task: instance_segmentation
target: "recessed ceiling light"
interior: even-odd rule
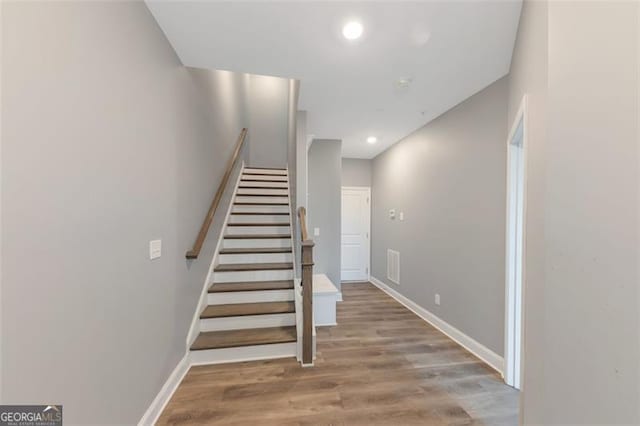
[[[343,35],[346,39],[353,40],[358,39],[362,35],[363,31],[363,25],[356,21],[351,21],[344,26],[342,31]]]
[[[412,82],[412,78],[410,77],[406,77],[404,78],[400,78],[396,83],[396,85],[400,88],[408,88]]]
[[[371,136],[367,138],[367,142],[370,144],[373,144],[377,142],[377,138],[375,136]]]

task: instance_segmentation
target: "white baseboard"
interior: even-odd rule
[[[155,424],[184,377],[190,368],[189,355],[187,352],[177,365],[139,422],[137,426],[149,426]]]
[[[449,337],[486,363],[498,372],[503,376],[504,359],[500,356],[488,348],[462,332],[401,294],[375,277],[371,277],[371,283],[378,287],[414,313]]]

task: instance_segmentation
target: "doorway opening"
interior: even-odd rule
[[[370,206],[371,194],[370,187],[342,187],[341,239],[341,281],[368,281],[370,274]]]
[[[505,383],[517,389],[521,389],[522,351],[523,285],[524,265],[526,166],[526,128],[527,124],[526,113],[527,105],[525,94],[511,129],[508,140],[507,189],[506,271],[506,300],[505,355]]]

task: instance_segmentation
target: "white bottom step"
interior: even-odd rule
[[[218,264],[243,264],[266,263],[289,263],[293,262],[293,256],[291,252],[286,253],[262,253],[240,254],[218,254]]]
[[[259,223],[263,222],[268,223],[281,223],[285,226],[289,226],[290,215],[255,215],[247,214],[245,215],[230,215],[229,223]]]
[[[291,238],[251,238],[241,239],[225,238],[223,241],[223,248],[286,248],[291,249]]]
[[[190,351],[189,356],[192,365],[202,365],[249,361],[291,357],[296,357],[297,353],[297,342],[291,342],[289,343],[282,343],[231,348],[214,349]]]
[[[286,270],[271,270],[249,271],[214,272],[214,283],[231,282],[265,281],[292,280],[293,278],[293,270],[290,269]]]
[[[225,304],[250,303],[286,301],[294,301],[294,289],[283,289],[281,290],[247,291],[224,292],[208,293],[208,305]]]
[[[254,212],[263,213],[287,213],[289,210],[289,206],[277,205],[234,205],[232,213],[256,213]]]
[[[199,328],[199,332],[251,329],[290,326],[296,325],[295,318],[295,313],[284,313],[282,314],[254,315],[214,318],[200,319]]]

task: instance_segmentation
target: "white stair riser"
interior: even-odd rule
[[[215,349],[195,351],[190,351],[189,357],[191,365],[198,365],[215,364],[278,358],[295,357],[297,353],[297,342],[285,343],[240,347],[236,348]]]
[[[237,195],[235,198],[235,203],[252,203],[269,204],[288,203],[288,197],[286,196],[270,197],[248,196]]]
[[[266,189],[244,188],[238,188],[237,195],[250,195],[261,194],[276,195],[280,195],[286,197],[288,196],[288,191],[285,189]]]
[[[291,253],[254,253],[250,254],[221,254],[218,256],[219,264],[231,264],[254,263],[274,263],[293,262],[293,257]]]
[[[260,281],[285,280],[289,280],[293,279],[293,270],[270,270],[268,271],[242,271],[220,272],[215,272],[213,280],[218,283],[227,282]]]
[[[208,304],[211,305],[246,303],[273,302],[286,301],[294,301],[294,290],[266,290],[264,291],[253,291],[208,293]],[[270,316],[268,315],[259,315],[262,316]]]
[[[281,223],[285,226],[289,226],[290,222],[289,221],[290,218],[289,215],[230,215],[229,223],[255,223],[259,222],[270,223]]]
[[[288,183],[286,182],[258,182],[255,181],[251,182],[245,182],[240,184],[240,187],[246,186],[257,187],[271,187],[284,189],[288,189]]]
[[[289,238],[258,239],[226,239],[226,237],[223,241],[223,248],[271,248],[275,247],[286,248],[291,248],[291,239]]]
[[[253,175],[243,174],[241,181],[271,181],[288,182],[287,176],[269,175]]]
[[[289,213],[289,206],[275,205],[277,206],[261,205],[234,205],[232,212],[249,212],[249,213],[253,212],[266,213]]]
[[[264,169],[265,168],[245,168],[242,173],[256,173],[274,175],[279,175],[286,176],[288,171],[284,170]]]
[[[240,316],[221,318],[217,318],[201,319],[199,325],[200,332],[213,331],[232,330],[275,327],[295,325],[295,313],[284,313],[282,314],[258,315]]]
[[[225,233],[230,235],[247,234],[257,235],[264,234],[290,234],[290,228],[288,224],[285,226],[227,226]]]

